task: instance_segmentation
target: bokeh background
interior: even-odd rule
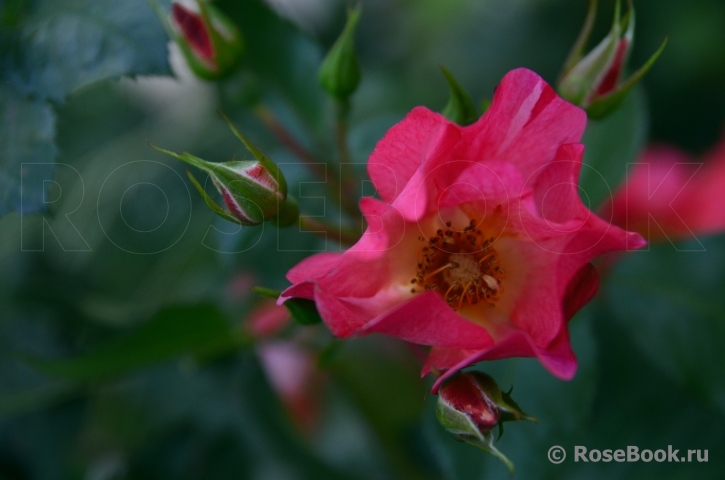
[[[455,441],[436,423],[429,379],[419,379],[419,353],[394,340],[377,336],[338,343],[321,326],[286,325],[272,337],[251,338],[251,319],[269,311],[250,287],[285,288],[285,270],[314,251],[340,248],[311,234],[269,226],[241,229],[215,218],[190,185],[179,162],[153,151],[146,142],[216,161],[249,156],[216,113],[221,109],[281,166],[306,215],[340,216],[332,202],[322,202],[323,186],[263,127],[251,106],[262,101],[320,161],[336,161],[333,134],[334,106],[317,84],[316,68],[343,26],[346,4],[335,0],[221,0],[216,4],[238,24],[247,41],[247,53],[237,74],[219,83],[194,79],[167,38],[148,3],[141,0],[0,0],[0,107],[0,181],[6,192],[19,189],[19,163],[57,163],[23,169],[23,217],[17,204],[4,197],[0,231],[0,480],[217,479],[462,479],[507,478],[504,465],[474,448]],[[571,383],[556,380],[530,358],[480,364],[525,410],[540,419],[540,424],[509,424],[497,445],[517,464],[517,479],[595,478],[664,479],[720,478],[725,471],[725,296],[725,235],[699,238],[700,244],[661,244],[617,259],[595,300],[571,321],[572,342],[581,366]],[[446,65],[480,105],[507,71],[525,65],[553,83],[586,14],[583,0],[363,0],[357,43],[364,78],[353,100],[349,139],[361,181],[365,161],[378,138],[416,104],[442,110],[449,93],[437,66]],[[587,127],[587,162],[604,176],[581,178],[588,204],[595,209],[621,180],[643,146],[652,141],[674,144],[698,158],[720,139],[725,118],[725,2],[636,0],[637,32],[630,66],[640,66],[668,34],[669,43],[659,62],[617,113]],[[574,463],[573,445],[591,448],[708,449],[708,463]],[[594,41],[605,36],[614,2],[602,0]],[[552,445],[565,446],[570,458],[553,466],[545,456]]]

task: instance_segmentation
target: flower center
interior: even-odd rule
[[[439,229],[433,238],[418,237],[422,244],[419,254],[416,275],[411,281],[411,293],[433,290],[439,291],[444,300],[455,310],[459,310],[465,306],[484,302],[493,308],[504,290],[502,283],[506,274],[499,264],[499,255],[493,246],[494,238],[486,238],[480,229],[476,229],[477,221],[471,220],[469,225],[461,231],[451,230],[451,222],[446,222],[446,229]]]

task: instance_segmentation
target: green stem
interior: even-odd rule
[[[352,166],[353,162],[353,158],[349,148],[347,119],[351,105],[346,101],[339,101],[337,104],[336,127],[336,144],[341,165],[345,164]],[[352,170],[341,168],[342,174],[339,189],[340,203],[344,210],[354,218],[359,219],[361,215],[358,207],[357,188],[357,179],[349,173]]]
[[[300,143],[296,139],[282,123],[277,118],[271,109],[265,105],[259,104],[253,110],[258,119],[294,154],[308,166],[310,170],[322,180],[327,180],[328,175],[325,163],[319,161]]]
[[[342,191],[338,177],[338,172],[327,163],[318,161],[303,145],[299,143],[291,133],[278,119],[272,110],[264,104],[258,104],[253,111],[260,121],[296,156],[305,163],[316,177],[326,183],[328,189],[332,194],[336,202],[342,204],[341,193]]]

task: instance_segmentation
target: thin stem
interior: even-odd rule
[[[351,167],[353,163],[353,158],[349,148],[347,132],[347,119],[350,108],[349,103],[341,101],[337,103],[336,130],[336,144],[338,151],[341,166],[346,164]],[[351,168],[346,168],[341,168],[340,195],[340,204],[348,213],[357,218],[361,216],[357,203],[357,182],[355,176],[350,176]]]
[[[289,131],[277,118],[273,111],[265,105],[259,104],[253,110],[255,114],[264,125],[294,154],[301,160],[322,180],[326,180],[328,176],[325,162],[320,162],[300,143],[295,138]]]
[[[359,240],[360,236],[349,229],[338,225],[332,225],[322,221],[317,220],[314,218],[304,216],[299,217],[300,226],[313,233],[316,233],[326,238],[330,236],[336,241],[343,245],[350,246],[354,244]]]
[[[352,163],[352,156],[349,149],[347,135],[347,118],[349,111],[349,103],[338,102],[337,107],[338,109],[336,119],[336,141],[341,163]]]

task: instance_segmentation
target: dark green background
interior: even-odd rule
[[[296,430],[266,380],[252,345],[239,332],[257,297],[233,292],[229,283],[245,274],[255,284],[284,289],[284,272],[313,250],[325,248],[318,238],[268,226],[241,231],[213,217],[185,178],[182,165],[149,149],[147,141],[215,161],[248,155],[215,113],[220,108],[279,164],[298,162],[257,121],[247,106],[260,97],[320,160],[335,160],[332,137],[334,109],[316,82],[316,68],[344,23],[344,4],[323,0],[319,20],[298,19],[301,29],[254,0],[217,2],[243,30],[249,49],[238,74],[218,84],[145,78],[149,75],[169,76],[165,35],[146,1],[0,0],[0,116],[0,184],[10,195],[0,199],[2,212],[19,210],[20,163],[58,162],[45,198],[51,205],[45,213],[23,216],[10,212],[0,219],[0,479],[288,479],[507,478],[503,465],[468,445],[457,443],[435,423],[428,379],[418,380],[419,363],[405,346],[380,336],[334,344],[322,326],[289,328],[286,337],[304,328],[325,355],[320,425],[308,436]],[[498,446],[517,464],[517,479],[596,478],[665,479],[721,478],[725,470],[725,352],[725,236],[719,235],[688,244],[664,244],[620,257],[594,302],[571,321],[572,342],[581,364],[572,382],[556,381],[533,360],[509,360],[481,365],[540,423],[508,426]],[[586,13],[584,1],[365,0],[357,41],[364,78],[354,99],[349,140],[362,177],[365,159],[383,133],[416,104],[442,110],[449,93],[437,65],[446,65],[480,105],[507,71],[520,66],[531,68],[553,83]],[[584,175],[581,182],[594,208],[625,176],[626,166],[648,140],[672,143],[698,157],[718,140],[725,122],[725,3],[706,0],[667,2],[637,0],[637,36],[630,66],[640,66],[668,34],[669,46],[642,85],[616,114],[587,128],[587,160],[607,181]],[[595,448],[709,449],[709,463],[574,463],[573,445]],[[43,180],[50,178],[52,165],[35,166],[23,176],[24,212],[42,209]],[[312,176],[301,166],[283,165],[292,193],[299,197],[323,195]],[[603,0],[595,40],[605,35],[613,3]],[[564,446],[569,456],[561,465],[551,465],[545,456],[552,445]],[[323,214],[319,199],[300,198],[305,214]],[[323,213],[338,215],[330,201]],[[116,80],[119,75],[142,75],[136,79]]]

